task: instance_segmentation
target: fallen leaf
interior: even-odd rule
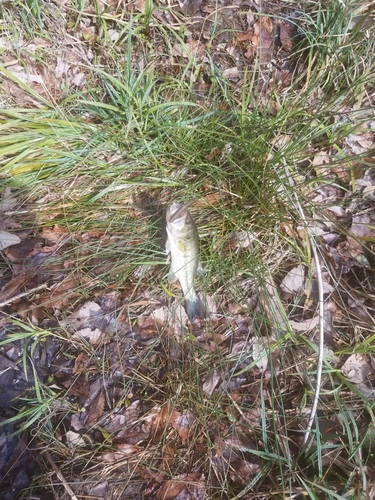
[[[17,294],[23,291],[22,288],[28,283],[28,287],[32,287],[36,279],[35,273],[30,272],[32,271],[27,271],[13,278],[1,288],[0,297],[0,302],[8,301],[12,296]]]
[[[57,61],[57,63],[55,69],[55,75],[57,79],[61,79],[62,77],[66,77],[70,68],[70,64],[64,61],[60,58],[58,56]]]
[[[350,233],[358,237],[363,237],[361,238],[368,237],[373,232],[375,236],[375,227],[373,222],[369,214],[360,214],[353,216],[352,225],[350,229]]]
[[[85,441],[81,435],[77,433],[72,431],[68,431],[66,434],[67,443],[69,448],[73,448],[79,446],[83,446],[86,444]]]
[[[11,189],[10,187],[6,187],[2,194],[0,204],[0,212],[6,212],[12,209],[17,203],[17,198],[12,197],[11,193]]]
[[[193,413],[189,410],[185,410],[182,414],[175,412],[171,417],[171,424],[173,428],[177,431],[180,438],[181,438],[182,444],[186,444],[190,435],[191,435],[194,429],[194,425],[196,421],[196,418]]]
[[[150,315],[154,322],[154,323],[157,322],[161,324],[165,324],[167,321],[169,317],[169,312],[167,307],[161,307],[152,311]]]
[[[11,74],[22,82],[28,84],[32,82],[41,84],[42,85],[44,84],[44,80],[41,76],[37,74],[33,74],[29,72],[26,72],[22,66],[16,65],[14,66],[9,66],[7,69]]]
[[[182,57],[186,59],[193,57],[197,59],[198,61],[202,59],[205,54],[206,47],[204,43],[198,40],[194,40],[185,43],[185,45],[178,44],[174,45],[172,50],[174,55]]]
[[[274,52],[274,32],[273,21],[268,17],[264,16],[251,27],[248,31],[249,35],[249,39],[251,42],[248,47],[249,53],[246,57],[251,57],[255,51],[258,53],[260,64],[268,64],[272,59]]]
[[[101,499],[110,498],[109,491],[109,485],[108,481],[103,481],[98,484],[96,484],[93,486],[87,486],[87,491],[90,496],[96,498]]]
[[[76,413],[71,416],[71,427],[77,431],[78,431],[84,428],[85,426],[85,412],[80,412],[82,413]]]
[[[304,321],[299,322],[291,320],[289,322],[290,325],[295,331],[300,332],[307,332],[311,330],[316,327],[319,323],[319,316],[316,316],[312,318]]]
[[[106,462],[107,463],[114,463],[125,459],[129,456],[139,451],[139,447],[136,446],[131,444],[124,444],[126,443],[117,445],[117,447],[118,451],[113,452],[104,454],[100,457],[102,461]]]
[[[222,76],[230,80],[237,80],[239,79],[241,75],[239,69],[236,67],[226,68],[222,73]]]
[[[27,91],[22,89],[18,84],[11,80],[4,80],[2,83],[3,88],[8,95],[13,97],[16,102],[18,106],[23,106],[28,107],[32,106],[40,109],[46,106],[45,105],[30,95]],[[31,83],[30,87],[34,87],[36,85]]]
[[[326,151],[322,151],[315,155],[315,156],[312,161],[312,165],[319,176],[325,177],[331,174],[329,168],[326,167],[331,163],[331,159],[329,155]]]
[[[219,384],[222,378],[222,375],[220,369],[216,369],[212,371],[204,378],[204,380],[202,388],[206,396],[211,397],[215,389]]]
[[[39,252],[43,252],[42,248],[45,243],[43,238],[34,237],[30,237],[20,241],[18,244],[13,245],[6,250],[7,257],[11,262],[15,262],[23,260],[30,256],[34,253]],[[45,247],[44,247],[47,251],[49,250]]]
[[[40,295],[40,302],[44,307],[57,309],[58,310],[62,310],[71,307],[75,300],[77,300],[81,297],[82,291],[81,286],[85,283],[93,281],[88,277],[81,279],[77,273],[69,276],[55,286],[52,287],[52,291],[48,293]]]
[[[69,319],[79,320],[83,322],[84,321],[88,319],[97,313],[101,311],[101,308],[96,302],[92,301],[87,301],[80,307],[70,315]]]
[[[267,351],[265,347],[267,345],[267,340],[256,337],[252,338],[252,357],[260,371],[263,372],[267,369],[268,363],[268,358]]]
[[[286,293],[291,294],[299,294],[303,289],[305,273],[305,266],[301,264],[294,268],[285,276],[280,285],[281,290]]]
[[[13,245],[18,245],[21,241],[21,240],[17,235],[10,233],[9,232],[0,230],[0,251]]]
[[[90,427],[96,427],[102,416],[104,411],[105,399],[103,385],[103,381],[100,379],[98,379],[90,386],[89,395],[85,403],[85,407],[87,411],[85,420],[85,424]]]
[[[85,85],[86,81],[86,76],[83,72],[79,72],[73,77],[72,82],[76,87],[81,88]]]
[[[157,493],[155,498],[158,500],[174,500],[178,496],[186,489],[187,493],[186,497],[182,496],[179,500],[189,499],[192,498],[191,493],[189,496],[188,491],[194,494],[194,498],[203,499],[203,493],[205,488],[205,484],[203,481],[199,481],[200,477],[200,473],[191,473],[189,474],[182,474],[177,476],[170,480],[164,482],[164,483]],[[194,492],[197,488],[202,490],[202,493]]]
[[[349,134],[346,139],[346,142],[354,153],[359,155],[364,153],[370,149],[373,145],[374,141],[374,137],[373,132],[369,131],[361,134]]]
[[[103,332],[97,328],[93,330],[90,328],[84,328],[82,329],[77,331],[72,337],[72,338],[77,339],[81,338],[81,337],[88,340],[91,345],[95,345],[99,344],[102,336],[103,336]]]
[[[200,7],[202,3],[202,0],[182,0],[184,1],[179,1],[179,4],[182,11],[185,15],[192,15],[199,10]]]
[[[275,327],[277,329],[280,331],[287,331],[288,329],[285,310],[283,307],[276,285],[269,283],[266,286],[266,292],[261,291],[260,296],[260,301],[265,311],[268,318]],[[270,276],[270,280],[273,281],[271,277]]]
[[[355,384],[360,384],[365,382],[368,378],[371,368],[366,356],[361,354],[354,354],[349,357],[341,368],[342,374],[351,382]]]

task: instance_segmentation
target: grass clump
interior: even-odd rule
[[[197,498],[365,498],[367,475],[365,468],[373,465],[371,449],[373,401],[366,390],[344,377],[339,369],[353,352],[355,324],[346,295],[352,275],[339,276],[323,258],[332,249],[327,242],[317,245],[321,266],[326,266],[326,283],[339,282],[340,289],[329,292],[336,327],[345,330],[345,340],[338,340],[329,315],[324,318],[330,326],[317,411],[307,448],[301,451],[301,444],[311,412],[317,373],[317,328],[309,325],[318,315],[316,267],[309,230],[328,208],[356,199],[354,165],[359,156],[349,156],[344,143],[350,132],[362,133],[368,122],[367,94],[375,70],[370,55],[371,38],[350,20],[357,15],[355,3],[336,2],[330,10],[320,5],[303,15],[305,70],[286,90],[270,89],[256,105],[251,97],[261,74],[254,65],[254,77],[243,81],[242,102],[238,103],[238,89],[219,77],[211,77],[208,94],[198,96],[191,73],[200,68],[193,54],[180,74],[170,76],[146,60],[141,68],[134,50],[149,33],[158,33],[166,52],[179,40],[151,17],[151,3],[147,7],[142,24],[138,16],[115,20],[101,15],[101,24],[117,27],[127,51],[116,61],[116,48],[112,46],[108,68],[85,67],[87,84],[56,106],[1,110],[0,161],[4,185],[10,185],[21,206],[11,214],[15,221],[52,241],[53,249],[35,273],[39,280],[45,275],[50,290],[27,301],[23,317],[40,324],[58,338],[45,375],[40,365],[33,371],[36,398],[22,400],[18,417],[8,416],[8,425],[22,419],[18,432],[32,428],[41,446],[51,447],[50,463],[58,463],[60,496],[73,487],[76,494],[91,495],[96,482],[107,481],[110,498],[176,498],[187,485]],[[179,308],[172,312],[179,291],[167,288],[163,233],[165,206],[175,201],[185,201],[198,198],[191,210],[198,225],[206,273],[197,283],[217,309],[208,323],[186,329]],[[303,287],[294,294],[283,293],[281,283],[297,264],[303,267]],[[38,349],[47,356],[47,340],[25,347],[22,362],[26,367]],[[348,235],[332,216],[324,219],[340,245]],[[362,356],[373,355],[371,333],[361,324]],[[332,164],[322,166],[313,162],[322,151],[332,158]],[[332,166],[348,165],[349,177],[334,176]],[[37,477],[35,487],[53,488],[54,479]],[[80,318],[82,303],[98,308],[92,316]],[[333,195],[317,201],[314,192],[331,188]],[[87,340],[85,328],[102,334],[98,340]],[[38,100],[36,91],[24,84],[22,89]],[[21,341],[9,336],[2,347]],[[37,335],[38,328],[29,326],[28,336]],[[38,319],[32,316],[36,306],[42,311]],[[298,208],[297,200],[303,206],[304,218]],[[6,309],[11,318],[18,310]]]

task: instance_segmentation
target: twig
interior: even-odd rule
[[[32,289],[28,290],[10,298],[3,302],[0,302],[0,308],[1,308],[14,302],[19,299],[29,295],[33,293],[48,287],[49,286],[45,283],[44,283]]]
[[[313,253],[315,262],[316,274],[318,285],[319,318],[319,334],[318,355],[316,379],[316,385],[314,393],[313,403],[310,414],[307,426],[300,449],[301,453],[305,448],[309,439],[316,414],[320,394],[322,374],[323,364],[324,334],[324,302],[323,281],[321,267],[314,237],[308,225],[304,212],[297,196],[297,194],[294,190],[293,194],[295,199],[294,203],[302,220],[308,236]],[[284,165],[291,187],[295,189],[295,184],[290,174],[284,158]]]
[[[60,480],[64,487],[66,491],[70,496],[72,500],[78,500],[73,491],[68,484],[60,470],[58,468],[48,450],[44,450],[43,453],[52,467],[59,480]]]

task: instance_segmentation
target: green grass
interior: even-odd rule
[[[82,409],[76,395],[52,391],[50,381],[41,382],[35,372],[35,393],[20,402],[20,432],[30,426],[40,442],[51,447],[62,474],[70,482],[80,473],[89,482],[107,478],[129,484],[140,480],[139,470],[151,469],[169,479],[198,470],[204,475],[207,498],[365,498],[367,476],[364,468],[373,466],[373,456],[366,443],[372,439],[373,402],[342,376],[339,367],[352,352],[374,355],[370,327],[352,316],[345,299],[350,280],[343,276],[335,299],[343,311],[342,338],[333,349],[340,358],[340,365],[324,363],[318,409],[308,446],[302,454],[298,449],[310,411],[315,390],[317,350],[315,337],[295,332],[288,322],[300,313],[304,305],[290,304],[285,312],[277,286],[290,269],[303,262],[311,279],[314,265],[311,243],[298,237],[297,226],[304,226],[294,202],[296,195],[309,221],[326,208],[313,203],[309,193],[332,182],[302,163],[321,151],[331,151],[337,164],[352,166],[355,160],[341,149],[346,135],[365,126],[370,110],[366,93],[371,92],[375,69],[372,59],[372,30],[348,29],[348,21],[358,13],[355,2],[333,2],[329,10],[320,3],[298,21],[305,37],[298,54],[304,57],[304,69],[289,90],[268,92],[266,105],[253,98],[260,87],[261,73],[251,66],[244,78],[240,103],[237,89],[209,69],[210,89],[203,99],[197,99],[191,75],[203,70],[192,56],[177,75],[167,75],[147,59],[151,36],[160,36],[165,54],[182,39],[152,18],[152,2],[147,3],[145,14],[116,20],[105,13],[94,13],[104,34],[95,55],[95,65],[84,67],[89,81],[82,91],[72,91],[57,107],[25,83],[22,88],[42,104],[43,109],[7,108],[0,111],[0,178],[4,186],[9,185],[21,203],[12,217],[37,231],[59,225],[67,239],[54,261],[56,268],[50,282],[58,284],[65,262],[64,279],[74,274],[77,296],[57,316],[57,324],[51,330],[71,358],[85,352],[91,362],[90,377],[109,377],[114,355],[107,354],[105,343],[93,346],[82,340],[69,340],[73,329],[63,323],[80,303],[113,289],[129,302],[124,315],[134,328],[140,315],[151,309],[141,299],[166,300],[167,286],[163,231],[165,207],[174,201],[200,200],[191,210],[199,228],[205,275],[198,279],[198,288],[215,297],[220,321],[212,321],[204,333],[212,336],[211,345],[190,333],[179,339],[165,323],[151,345],[131,341],[121,333],[121,320],[113,329],[108,344],[124,366],[133,355],[141,360],[135,370],[121,379],[123,393],[112,409],[126,409],[135,398],[145,403],[139,422],[152,417],[156,406],[194,413],[195,427],[186,445],[181,445],[176,430],[167,425],[140,445],[139,452],[127,460],[130,472],[118,471],[113,463],[103,467],[97,456],[115,450],[114,438],[101,427],[87,431],[86,444],[77,450],[58,440],[54,429],[64,436],[68,417]],[[255,337],[266,339],[269,364],[265,375],[257,368],[262,359],[251,359],[249,340]],[[201,388],[217,369],[224,388],[245,377],[246,387],[236,391],[219,390],[208,396]],[[18,20],[28,33],[45,19],[39,4],[31,1],[28,6],[33,16],[27,24],[21,12]],[[248,249],[230,243],[235,231],[249,232],[254,240]],[[242,337],[229,311],[230,307],[245,316],[248,326]],[[22,327],[19,336],[41,339],[38,328]],[[115,27],[121,31],[119,46],[109,43],[108,29]],[[354,184],[335,179],[348,194],[348,203],[359,195],[351,191]],[[146,59],[143,71],[136,65],[135,49],[142,47]],[[335,422],[334,437],[322,430],[326,423]],[[80,21],[81,12],[71,14],[70,22]],[[244,342],[240,352],[230,354],[239,341]],[[239,466],[252,463],[253,475]],[[111,498],[121,498],[125,490],[117,489]],[[52,317],[51,302],[43,305]],[[361,347],[354,345],[359,330]],[[86,239],[81,236],[95,231],[96,235]],[[169,294],[180,298],[178,288]],[[51,477],[41,484],[48,488]],[[311,303],[312,316],[318,314]]]

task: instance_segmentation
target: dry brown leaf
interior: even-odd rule
[[[206,47],[204,43],[199,40],[190,40],[192,41],[186,42],[184,46],[179,44],[174,45],[173,50],[173,55],[178,56],[188,59],[193,56],[199,62],[204,56]]]
[[[286,293],[294,295],[299,294],[303,291],[305,276],[305,265],[300,264],[295,267],[285,276],[280,285],[281,290]]]
[[[89,389],[89,384],[83,375],[79,376],[80,377],[74,379],[64,380],[66,373],[56,373],[55,376],[60,385],[67,389],[67,395],[72,396],[83,397],[87,397]],[[62,378],[62,380],[59,379]]]
[[[172,421],[175,422],[181,415],[173,406],[170,402],[167,402],[162,408],[158,407],[154,407],[152,414],[145,419],[150,424],[152,432],[153,439],[158,439],[163,433],[168,426],[172,425]]]
[[[74,274],[69,276],[60,283],[53,287],[52,291],[41,295],[40,300],[40,304],[48,308],[52,308],[60,310],[67,309],[72,306],[75,301],[80,298],[83,292],[81,288],[82,282],[91,282],[90,278],[86,277],[81,278],[78,274]]]
[[[10,233],[6,231],[0,230],[0,251],[1,251],[13,245],[18,245],[21,241],[21,239],[17,235]]]
[[[39,83],[42,84],[44,83],[43,79],[40,75],[31,73],[30,71],[26,72],[22,66],[17,65],[15,66],[8,66],[7,70],[15,77],[21,81],[23,83],[29,84],[33,82]]]
[[[77,431],[78,431],[84,428],[85,426],[85,413],[83,412],[79,412],[81,413],[76,413],[71,416],[71,422],[70,420],[71,427]]]
[[[264,16],[259,21],[255,22],[253,26],[249,31],[250,39],[253,45],[257,50],[259,56],[259,60],[261,64],[268,64],[271,60],[273,56],[274,50],[273,43],[274,45],[274,30],[273,21],[268,17]],[[251,57],[250,53],[247,57]]]
[[[8,259],[12,262],[16,262],[24,259],[32,254],[36,252],[43,252],[45,249],[49,253],[48,247],[42,247],[45,243],[44,238],[34,237],[24,239],[20,243],[6,249],[5,253]]]
[[[225,439],[217,438],[215,445],[215,455],[212,461],[218,471],[215,473],[225,476],[229,475],[234,484],[239,485],[244,485],[248,484],[252,477],[261,471],[261,461],[257,456],[253,455],[250,463],[249,458],[252,449],[256,450],[257,446],[248,433],[245,433],[243,428],[239,427],[237,430],[233,430]],[[246,449],[246,455],[243,453]]]
[[[0,206],[0,212],[5,212],[9,211],[13,208],[14,208],[17,203],[17,198],[13,197],[12,196],[11,189],[10,187],[6,187],[2,193],[1,197]]]
[[[259,337],[254,337],[251,342],[252,346],[252,355],[253,359],[258,367],[262,373],[267,369],[268,363],[268,357],[267,350],[269,343],[267,339],[257,338]]]
[[[118,451],[110,453],[103,454],[100,458],[103,462],[110,463],[115,463],[123,460],[130,456],[139,451],[139,447],[131,444],[127,444],[123,443],[118,445],[117,446]]]
[[[300,332],[307,332],[318,326],[319,322],[319,316],[316,316],[312,318],[304,321],[300,321],[298,322],[293,320],[289,320],[290,325],[295,331]]]
[[[222,76],[230,80],[236,80],[240,79],[241,75],[240,71],[239,71],[238,67],[230,67],[232,68],[227,68],[222,72]]]
[[[368,376],[371,371],[371,366],[367,359],[366,355],[360,354],[354,354],[349,357],[341,368],[342,374],[351,382],[355,384],[359,384],[364,383],[368,380]]]
[[[218,386],[222,379],[222,374],[220,370],[216,369],[212,371],[204,378],[202,389],[206,396],[211,397],[214,391]]]
[[[118,413],[114,414],[112,413],[107,417],[107,421],[105,425],[103,425],[103,427],[108,433],[112,434],[124,427],[127,422],[127,418],[124,414]]]
[[[52,228],[50,227],[43,227],[39,233],[39,237],[43,238],[51,242],[52,243],[56,243],[61,240],[62,236],[67,235],[68,233],[67,228],[56,224]]]
[[[94,427],[98,425],[104,411],[105,399],[102,380],[98,379],[90,386],[90,390],[88,400],[84,403],[87,410],[85,421],[85,424],[90,427]]]
[[[371,236],[375,236],[375,226],[373,221],[368,213],[364,214],[358,214],[353,216],[352,225],[350,229],[350,233],[357,237],[364,238]]]
[[[354,154],[358,154],[359,155],[364,153],[373,147],[374,141],[374,135],[372,131],[368,131],[360,134],[349,134],[346,139],[346,142]]]
[[[94,362],[92,358],[85,352],[81,352],[76,356],[74,364],[74,367],[72,371],[73,375],[86,373],[89,369],[90,366],[93,366]]]
[[[153,421],[156,415],[152,414],[141,421],[139,421],[141,410],[141,402],[137,399],[127,408],[119,420],[112,415],[108,424],[104,425],[104,429],[108,432],[115,432],[119,430],[115,437],[115,441],[118,443],[128,443],[135,444],[149,437]],[[122,425],[120,424],[125,421],[126,425]]]
[[[205,491],[205,485],[204,481],[200,480],[200,473],[192,473],[188,474],[182,474],[177,476],[171,480],[165,481],[161,488],[159,490],[156,495],[156,500],[173,500],[179,494],[179,500],[189,500],[193,497],[189,493],[195,490],[193,498],[198,500],[203,499],[204,489]],[[186,489],[186,498],[183,494],[180,498],[180,494]]]
[[[361,261],[361,257],[365,257],[363,256],[364,250],[363,245],[360,244],[356,239],[349,237],[348,236],[345,246],[345,248],[349,253],[352,258],[366,267],[370,267],[367,261],[367,265],[366,265],[362,262]]]
[[[78,320],[83,322],[88,319],[98,314],[101,310],[101,308],[96,302],[92,301],[87,301],[81,306],[72,313],[69,317],[70,320]]]
[[[15,295],[22,292],[22,288],[27,284],[30,289],[35,283],[36,277],[35,273],[31,270],[21,273],[20,275],[16,276],[9,281],[6,285],[1,288],[0,293],[0,302],[4,302],[6,301]]]
[[[97,498],[97,500],[110,498],[109,488],[109,484],[108,481],[103,481],[92,486],[88,484],[86,487],[87,487],[87,492],[90,496],[90,498]]]
[[[103,334],[103,332],[97,328],[93,330],[90,328],[85,328],[78,330],[72,337],[73,339],[77,339],[82,338],[87,339],[91,345],[96,345],[100,344]]]
[[[328,167],[331,161],[330,155],[325,151],[322,151],[315,155],[315,156],[312,161],[312,165],[315,169],[316,173],[322,177],[325,177],[331,175],[331,169],[329,168]]]
[[[290,53],[294,47],[295,41],[294,43],[295,35],[297,30],[296,26],[288,22],[283,20],[278,22],[279,33],[280,43],[282,48],[285,52]]]
[[[189,410],[185,410],[182,414],[176,411],[173,412],[171,416],[171,423],[172,427],[176,430],[180,438],[181,438],[182,444],[186,444],[193,431],[195,427],[196,418],[193,413]]]
[[[197,337],[197,340],[202,348],[209,352],[216,352],[226,350],[227,338],[225,335],[217,333],[210,331],[206,331]]]
[[[157,323],[164,324],[168,321],[169,315],[169,313],[168,308],[163,306],[152,311],[148,319],[152,319],[153,324]],[[146,324],[146,317],[143,323],[139,322],[139,326],[143,329]]]
[[[69,448],[72,448],[80,446],[84,446],[87,444],[86,443],[84,439],[81,435],[77,433],[72,431],[68,431],[65,436],[66,436],[67,443]]]
[[[202,3],[202,0],[182,0],[184,1],[179,1],[179,4],[182,11],[185,15],[192,15],[199,10],[200,7]]]
[[[17,104],[17,106],[24,107],[35,107],[40,109],[45,107],[45,105],[33,97],[19,86],[18,84],[10,80],[5,80],[1,83],[6,93],[14,98],[14,100]],[[33,88],[35,85],[29,85]]]

